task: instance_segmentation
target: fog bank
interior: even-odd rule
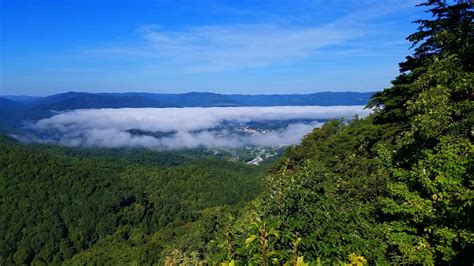
[[[40,140],[71,146],[131,147],[146,147],[162,149],[172,149],[206,147],[238,147],[247,145],[274,146],[290,145],[299,143],[302,137],[317,127],[322,125],[321,121],[334,118],[341,118],[351,119],[355,114],[363,117],[369,114],[370,110],[363,109],[363,106],[283,106],[281,107],[222,107],[200,108],[130,108],[108,109],[83,109],[64,112],[30,125],[30,128],[44,135],[48,134],[54,137]],[[290,121],[282,127],[270,130],[260,128],[254,129],[245,124],[258,121],[261,125],[272,121]],[[291,122],[291,120],[304,120],[304,122]],[[138,134],[130,131],[139,130]]]

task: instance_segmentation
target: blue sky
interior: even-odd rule
[[[163,93],[202,91],[222,93],[268,94],[277,93],[309,93],[321,91],[375,91],[387,87],[398,72],[398,63],[411,52],[405,37],[416,29],[416,25],[411,22],[424,15],[422,9],[413,7],[421,1],[411,0],[353,0],[290,0],[191,1],[131,0],[2,0],[0,12],[1,27],[0,82],[0,94],[31,95],[46,95],[68,91],[109,92],[141,91]]]

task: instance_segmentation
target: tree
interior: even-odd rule
[[[406,106],[407,112],[410,116],[408,123],[409,129],[403,132],[397,140],[392,152],[381,154],[382,159],[387,162],[387,169],[391,175],[391,181],[388,187],[388,195],[381,199],[382,211],[385,215],[384,229],[393,254],[392,259],[397,263],[421,263],[425,264],[453,262],[464,263],[473,261],[474,257],[467,251],[474,249],[474,223],[472,219],[474,215],[472,203],[474,196],[474,179],[472,175],[474,162],[474,146],[471,140],[472,117],[473,105],[468,95],[474,84],[474,73],[463,71],[461,61],[452,56],[442,59],[434,59],[434,63],[429,68],[414,84],[422,90],[414,99],[407,102]],[[465,95],[463,100],[457,99],[456,95]]]
[[[408,36],[407,39],[411,42],[414,49],[414,54],[406,57],[406,60],[400,64],[400,69],[401,73],[392,83],[392,87],[385,90],[374,95],[369,104],[370,107],[375,107],[380,110],[375,114],[379,123],[399,123],[404,121],[407,116],[404,106],[413,96],[420,92],[419,87],[413,85],[414,81],[427,71],[428,67],[434,62],[435,58],[454,54],[458,56],[462,71],[472,72],[474,59],[473,34],[472,30],[474,26],[473,20],[474,16],[473,5],[470,1],[460,1],[456,4],[450,5],[441,0],[430,0],[418,6],[425,6],[430,8],[427,12],[432,14],[433,19],[421,19],[414,22],[419,24],[418,31]]]

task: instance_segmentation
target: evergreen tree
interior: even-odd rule
[[[460,66],[463,71],[472,72],[474,59],[473,34],[472,30],[474,26],[473,20],[474,16],[472,1],[459,1],[455,4],[451,5],[442,0],[430,0],[418,6],[429,7],[428,12],[432,14],[432,19],[421,19],[414,22],[419,24],[418,31],[408,36],[407,39],[411,42],[414,49],[414,54],[406,57],[406,60],[400,64],[400,68],[401,74],[392,82],[393,86],[381,92],[375,94],[369,104],[370,107],[377,107],[382,109],[376,115],[378,122],[384,123],[389,122],[393,122],[402,123],[407,117],[404,106],[413,96],[420,92],[419,87],[413,86],[416,79],[426,72],[430,64],[433,63],[436,57],[451,55],[457,55],[460,61]]]

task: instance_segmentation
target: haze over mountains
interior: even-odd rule
[[[0,95],[0,123],[0,265],[278,265],[295,266],[318,265],[474,265],[474,29],[474,0],[252,1],[102,1],[40,1],[0,0],[1,30]],[[227,95],[218,93],[270,94],[280,92],[311,93],[317,88],[368,90],[386,88],[375,93],[339,92],[281,95]],[[186,88],[209,91],[178,94],[137,93],[132,89],[177,93]],[[105,93],[67,92],[63,88]]]
[[[135,93],[97,93],[75,92],[68,92],[44,97],[24,96],[1,96],[0,100],[6,101],[5,99],[21,104],[30,104],[36,108],[45,107],[57,110],[65,110],[85,108],[111,108],[134,107],[201,107],[224,106],[291,106],[314,105],[324,106],[337,105],[365,105],[374,92],[321,92],[310,94],[278,94],[266,95],[220,94],[204,92],[194,92],[179,94]]]
[[[45,97],[17,96],[5,96],[0,98],[0,129],[21,141],[64,145],[69,146],[93,146],[114,148],[129,147],[141,147],[159,149],[171,149],[218,148],[231,149],[247,147],[263,147],[276,148],[299,143],[302,137],[330,118],[343,118],[349,121],[355,115],[363,117],[369,114],[370,110],[363,110],[373,93],[343,92],[323,92],[311,94],[273,95],[230,95],[195,92],[179,94],[127,93],[89,93],[69,92]]]
[[[330,106],[341,105],[349,106],[358,105],[366,105],[373,92],[322,92],[311,94],[265,95],[248,95],[232,94],[228,95],[202,92],[193,92],[181,94],[128,93],[98,93],[68,92],[44,97],[18,96],[0,96],[0,128],[9,131],[18,126],[25,120],[34,121],[51,116],[58,112],[77,109],[104,108],[138,108],[151,107],[155,108],[176,107],[233,107],[256,106]]]

